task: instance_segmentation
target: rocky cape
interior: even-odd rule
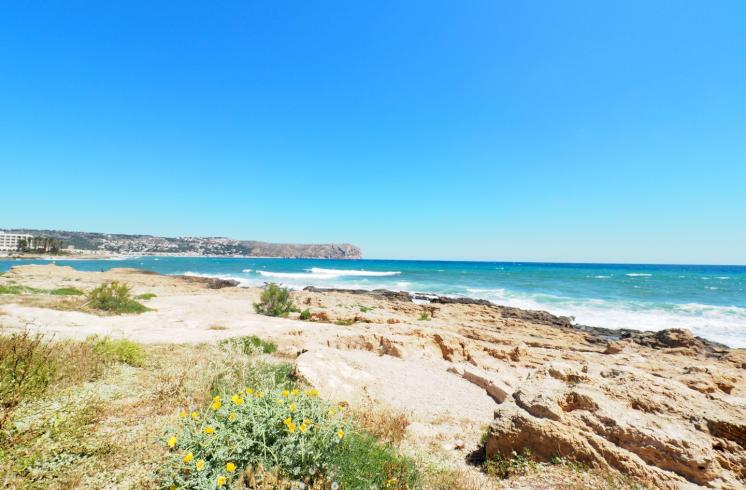
[[[162,237],[146,235],[111,234],[73,231],[26,229],[13,229],[11,230],[0,230],[11,233],[24,233],[62,240],[65,246],[71,246],[78,250],[91,251],[112,254],[189,254],[209,256],[242,256],[296,258],[357,259],[362,258],[361,248],[347,243],[311,244],[275,243],[247,240],[239,240],[222,237]]]

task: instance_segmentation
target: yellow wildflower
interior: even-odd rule
[[[308,428],[306,424],[304,423],[302,423],[299,428],[301,432],[306,432],[307,428]]]
[[[312,424],[311,420],[307,419],[304,419],[303,424],[308,425],[306,426],[311,426]]]
[[[195,465],[196,470],[198,471],[202,471],[205,467],[205,461],[203,460],[198,460]]]
[[[226,470],[231,473],[235,471],[236,470],[236,466],[234,463],[230,462],[229,461],[226,465]]]
[[[254,391],[252,388],[246,388],[245,392],[246,392],[247,395],[251,395],[255,392]]]
[[[217,477],[217,482],[216,480],[217,486],[221,487],[225,485],[226,481],[226,477],[222,475],[221,475]]]
[[[297,408],[297,407],[295,403],[291,403],[289,406],[289,410],[292,412],[295,412]]]
[[[215,397],[213,400],[212,407],[213,410],[217,411],[222,405],[219,397]]]
[[[296,388],[292,390],[292,395],[294,396],[298,396],[299,394],[299,390],[300,389]]]
[[[290,393],[288,390],[283,390],[282,392],[282,396],[284,397],[288,397]]]
[[[193,453],[191,452],[189,452],[185,454],[183,458],[183,462],[188,464],[188,463],[192,461],[193,457]]]
[[[327,415],[331,416],[335,414],[336,412],[337,411],[333,408],[329,408],[327,412]]]
[[[232,422],[236,420],[237,416],[235,412],[231,412],[228,416],[228,420]]]
[[[244,399],[239,396],[238,394],[234,394],[231,398],[232,402],[237,405],[239,405],[239,406],[244,403]]]
[[[181,418],[185,418],[187,415],[187,413],[185,409],[182,409],[179,414],[180,419]]]
[[[292,422],[292,418],[290,417],[288,417],[282,421],[286,425],[290,425]]]
[[[204,428],[204,433],[210,435],[208,434],[213,434],[215,431],[216,430],[212,427],[209,426]]]
[[[197,412],[193,412],[191,413],[191,417],[193,420],[197,420],[199,418],[199,414]]]
[[[174,436],[173,436],[168,439],[167,444],[169,448],[174,448],[176,444],[177,440],[178,439]]]
[[[277,399],[277,404],[282,405],[284,404],[284,400],[280,398],[281,399]]]
[[[315,397],[318,396],[318,390],[315,388],[314,387],[311,391],[311,396]]]
[[[287,429],[288,427],[289,432],[294,433],[296,429],[296,424],[291,422],[290,424],[287,424]]]
[[[260,398],[262,398],[264,396],[263,392],[259,391],[260,392],[256,392],[256,396]]]
[[[344,437],[345,433],[342,429],[340,429],[337,431],[337,435],[339,439],[342,439]]]

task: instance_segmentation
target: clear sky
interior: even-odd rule
[[[201,235],[295,242],[348,241],[361,246],[368,258],[406,258],[713,263],[746,263],[746,1],[730,1],[392,1],[80,2],[3,1],[0,13],[0,226],[179,235]]]

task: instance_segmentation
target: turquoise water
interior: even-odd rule
[[[175,257],[136,257],[116,260],[58,260],[58,265],[68,265],[80,270],[98,270],[116,267],[134,267],[166,274],[186,274],[233,278],[245,285],[260,285],[267,281],[278,282],[297,289],[308,286],[375,289],[381,288],[484,298],[499,304],[531,309],[542,309],[556,314],[574,316],[578,323],[602,327],[643,329],[688,328],[698,335],[733,346],[746,347],[746,266],[627,265],[477,262],[369,260],[331,260]],[[49,263],[41,260],[28,261],[0,260],[0,271],[24,263]]]

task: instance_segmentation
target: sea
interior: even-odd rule
[[[575,318],[576,323],[593,326],[645,330],[685,328],[702,337],[734,347],[746,347],[746,266],[539,263],[388,260],[353,260],[143,256],[100,260],[54,260],[59,265],[66,265],[82,271],[97,271],[120,267],[144,269],[164,274],[177,274],[235,279],[243,286],[260,286],[267,282],[279,283],[294,289],[312,286],[332,288],[385,289],[487,299],[497,304],[544,311]],[[52,260],[0,260],[0,272],[20,264],[46,264]]]

